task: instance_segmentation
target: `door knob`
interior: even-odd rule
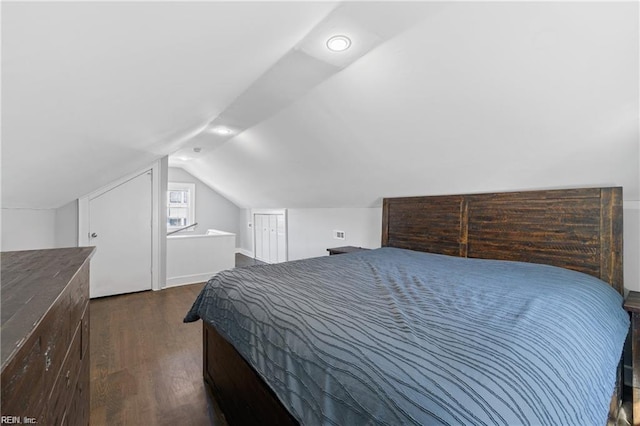
[[[97,233],[93,232],[95,233],[91,233],[91,238],[96,238],[98,236]]]

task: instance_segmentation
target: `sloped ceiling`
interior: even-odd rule
[[[52,208],[57,207],[151,163],[155,159],[171,153],[218,114],[334,8],[336,3],[236,2],[2,2],[2,207]]]
[[[379,205],[380,197],[579,186],[623,185],[626,200],[639,200],[638,3],[546,2],[313,3],[259,3],[192,3],[37,4],[3,5],[2,184],[3,205],[43,207],[61,205],[165,154],[175,153],[170,159],[242,207],[342,207]],[[308,48],[332,29],[343,31],[347,23],[364,34],[366,49],[346,62],[336,62]],[[237,132],[224,138],[209,132],[209,125],[231,125]]]

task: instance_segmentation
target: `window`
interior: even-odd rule
[[[169,230],[175,230],[195,223],[195,184],[189,183],[184,183],[168,182],[167,205],[167,226]],[[193,227],[188,230],[193,231]]]

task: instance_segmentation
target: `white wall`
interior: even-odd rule
[[[240,208],[213,190],[201,181],[183,169],[174,167],[169,167],[168,172],[168,181],[173,182],[194,183],[196,187],[196,196],[195,203],[196,207],[195,220],[198,224],[194,234],[205,234],[207,229],[215,229],[233,233],[239,235],[239,230]],[[239,246],[240,242],[239,237],[237,237],[236,246]]]
[[[53,248],[56,247],[55,229],[56,219],[56,209],[12,209],[2,208],[2,223],[1,250],[6,251]]]
[[[327,248],[350,245],[371,248],[380,247],[381,235],[382,208],[323,208],[287,209],[288,259],[295,260],[328,255]],[[248,226],[252,219],[250,209],[241,209],[239,216],[240,224],[239,247],[246,255],[253,254],[253,228]],[[333,239],[333,230],[345,231],[345,240]]]
[[[382,208],[310,208],[308,209],[288,209],[288,246],[289,260],[295,260],[305,258],[327,255],[327,248],[350,245],[371,248],[381,247],[381,230]],[[333,239],[333,230],[345,231],[346,240]]]
[[[166,287],[203,282],[208,280],[218,272],[235,267],[235,256],[236,240],[235,235],[230,234],[208,236],[198,235],[189,235],[171,236],[166,238],[167,248]]]
[[[251,213],[251,209],[241,209],[239,215],[239,221],[238,242],[238,249],[244,254],[248,256],[253,256],[253,227]]]
[[[78,204],[77,200],[73,200],[73,201],[59,208],[55,209],[55,227],[54,234],[56,247],[77,247],[78,243]]]
[[[2,251],[23,250],[69,247],[76,247],[78,240],[78,208],[77,199],[56,209],[18,209],[2,208]]]

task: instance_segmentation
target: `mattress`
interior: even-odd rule
[[[219,273],[208,282],[185,317],[186,322],[202,319],[216,328],[267,383],[290,413],[303,425],[605,425],[615,383],[617,367],[629,325],[628,316],[622,308],[622,297],[605,282],[581,273],[551,266],[515,262],[459,258],[392,248],[382,249],[275,264],[233,269]]]

